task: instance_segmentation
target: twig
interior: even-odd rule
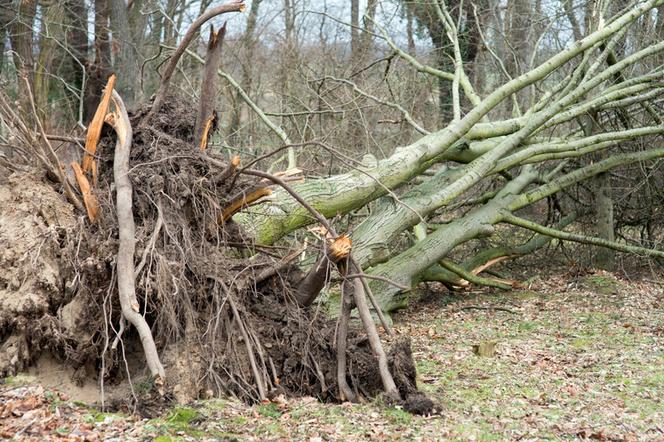
[[[163,216],[161,208],[158,204],[157,207],[158,216],[155,225],[154,230],[149,240],[144,249],[141,260],[134,272],[134,278],[137,278],[145,265],[147,261],[147,256],[154,247],[160,232],[163,225]]]
[[[27,89],[33,114],[37,123],[42,137],[46,146],[46,154],[49,158],[50,164],[47,163],[52,173],[57,176],[64,189],[68,199],[78,210],[83,211],[85,210],[79,198],[75,194],[66,176],[47,136],[37,112],[30,84],[27,77],[23,78]]]
[[[470,306],[460,307],[459,311],[468,310],[480,310],[497,311],[501,311],[506,312],[512,314],[517,314],[514,311],[507,308],[501,307],[494,307]]]

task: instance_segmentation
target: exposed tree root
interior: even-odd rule
[[[62,245],[43,247],[43,253],[61,269],[51,295],[40,298],[40,311],[70,311],[76,322],[44,315],[42,330],[31,338],[19,331],[12,342],[21,342],[21,363],[0,368],[8,373],[29,364],[45,347],[59,352],[68,364],[101,368],[106,388],[127,376],[122,354],[138,362],[153,350],[144,349],[136,325],[142,320],[154,338],[154,346],[164,369],[150,362],[144,375],[166,375],[164,390],[181,402],[203,395],[234,395],[254,402],[280,394],[316,396],[322,400],[361,400],[386,391],[382,378],[391,375],[390,397],[406,399],[417,391],[412,356],[405,353],[408,344],[399,339],[381,344],[375,325],[370,335],[349,320],[354,296],[365,301],[361,310],[368,314],[364,291],[346,294],[345,321],[338,324],[324,317],[316,304],[302,308],[295,299],[305,274],[291,263],[303,250],[299,248],[274,256],[281,248],[272,248],[248,258],[236,249],[258,250],[232,220],[218,222],[234,195],[271,183],[289,186],[283,179],[264,173],[238,174],[238,160],[229,162],[213,150],[200,151],[194,143],[194,117],[187,106],[179,107],[167,99],[159,112],[147,127],[136,124],[144,119],[147,109],[138,109],[125,128],[134,127],[131,151],[116,150],[117,155],[126,154],[125,170],[113,172],[114,145],[127,143],[127,136],[102,132],[95,156],[99,162],[99,181],[96,191],[101,208],[97,222],[80,230],[72,223],[62,230]],[[0,304],[0,345],[8,344],[9,330],[22,330],[11,325],[36,315]],[[341,239],[336,243],[323,243],[324,254],[343,264],[351,246]],[[357,292],[363,279],[354,278],[343,285]],[[136,253],[126,252],[126,238],[135,240]],[[121,113],[111,119],[116,126],[124,124]],[[125,222],[130,218],[136,223],[133,235]],[[122,304],[115,294],[116,283],[122,294]],[[115,218],[115,197],[121,222]],[[123,326],[125,316],[134,327]],[[106,341],[104,323],[109,324]],[[54,254],[70,257],[63,261]],[[13,270],[13,263],[1,263]],[[331,227],[323,217],[321,224]],[[69,287],[63,295],[61,287]]]
[[[113,114],[113,126],[117,134],[117,142],[115,150],[113,169],[117,200],[116,207],[118,221],[119,239],[119,246],[117,256],[117,281],[120,303],[123,317],[137,329],[143,348],[149,370],[159,384],[163,384],[165,377],[165,372],[159,357],[152,333],[145,319],[139,312],[140,308],[135,291],[134,261],[135,243],[135,228],[132,204],[132,187],[129,177],[129,160],[132,141],[132,130],[128,115],[121,97],[113,90],[112,100],[116,110]]]

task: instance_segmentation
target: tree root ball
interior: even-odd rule
[[[140,309],[151,328],[166,370],[166,396],[182,402],[209,395],[234,395],[251,402],[261,400],[260,387],[270,396],[278,394],[312,396],[328,401],[339,401],[336,377],[335,321],[325,318],[316,306],[300,309],[291,294],[301,272],[291,267],[257,283],[256,276],[279,258],[261,252],[232,221],[220,222],[226,203],[257,186],[256,178],[225,176],[219,165],[227,162],[221,153],[201,151],[193,144],[194,121],[187,107],[167,101],[149,128],[137,125],[147,110],[139,109],[132,117],[134,132],[130,163],[136,233],[135,280]],[[111,131],[104,129],[98,146],[98,183],[94,191],[102,207],[98,221],[91,226],[82,214],[77,213],[43,176],[14,175],[0,184],[0,375],[13,374],[28,367],[41,353],[50,352],[72,367],[94,366],[89,376],[100,376],[111,386],[127,377],[123,355],[133,359],[129,364],[145,375],[145,362],[134,330],[122,324],[116,284],[115,259],[118,247],[112,160],[115,141]],[[361,397],[370,398],[383,392],[376,360],[361,329],[350,327],[348,342],[348,383]],[[389,363],[406,410],[425,415],[435,406],[416,389],[416,372],[408,339],[400,338],[389,346]]]

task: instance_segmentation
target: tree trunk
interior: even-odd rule
[[[258,13],[262,0],[253,0],[247,18],[247,24],[241,40],[241,44],[245,57],[241,61],[241,78],[240,83],[248,96],[251,97],[253,88],[253,70],[255,59],[256,40],[255,35]],[[246,106],[239,93],[235,92],[233,96],[233,101],[234,105],[228,131],[229,140],[231,144],[237,145],[241,144],[239,133],[241,125],[242,114]]]
[[[85,111],[80,107],[84,105],[84,98],[86,83],[89,79],[86,78],[86,66],[88,62],[88,9],[85,0],[67,0],[66,5],[67,22],[70,24],[67,33],[67,40],[70,44],[71,55],[68,55],[66,59],[68,61],[64,67],[63,76],[67,82],[71,84],[80,91],[79,94],[72,97],[72,102],[74,109]]]
[[[530,0],[509,0],[506,14],[505,23],[508,27],[506,33],[508,40],[507,51],[505,55],[505,65],[508,72],[513,79],[527,70],[528,64],[528,58],[531,52],[531,45],[529,37],[531,22],[533,16],[532,7]],[[529,100],[527,90],[525,89],[517,94],[517,102],[520,108],[524,108],[527,104]],[[512,109],[513,113],[517,109]]]
[[[13,10],[12,6],[13,2],[12,0],[0,0],[0,47],[4,48],[0,52],[0,74],[2,74],[4,66],[5,58],[5,51],[4,51],[7,35],[9,31],[9,26],[14,16]]]
[[[140,40],[134,32],[130,23],[129,12],[125,0],[106,0],[110,2],[110,19],[113,42],[113,48],[115,56],[113,66],[118,79],[117,89],[119,93],[124,99],[128,107],[132,107],[138,97],[139,91],[139,57],[136,49],[140,43]],[[140,2],[137,1],[132,7],[133,10],[140,9]]]
[[[610,175],[607,173],[602,173],[594,179],[595,196],[596,230],[598,237],[611,241],[615,241],[614,205],[612,197]],[[615,261],[615,251],[605,248],[599,248],[596,253],[595,258],[595,263],[596,267],[606,270],[614,270]]]
[[[23,84],[23,78],[27,78],[32,90],[34,90],[34,69],[33,46],[33,25],[36,12],[37,0],[20,0],[19,4],[9,28],[12,49],[14,62],[16,69],[18,84]],[[19,99],[21,114],[26,122],[32,122],[33,120],[30,110],[30,99],[25,88],[19,86]]]
[[[88,63],[87,70],[88,83],[85,92],[84,115],[84,122],[87,124],[93,117],[102,95],[103,88],[112,72],[111,59],[110,38],[109,33],[110,17],[109,0],[95,0],[94,43],[94,60]]]

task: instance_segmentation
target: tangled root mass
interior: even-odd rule
[[[259,400],[259,382],[270,395],[307,395],[330,401],[339,400],[336,376],[335,324],[315,306],[303,310],[291,298],[291,288],[302,275],[293,267],[259,282],[255,277],[276,261],[273,253],[256,247],[234,222],[219,222],[224,207],[239,194],[267,185],[252,178],[225,174],[220,164],[227,164],[222,154],[210,151],[202,152],[193,146],[193,113],[171,102],[167,102],[148,128],[138,125],[146,111],[140,108],[132,117],[134,132],[130,163],[136,233],[135,275],[137,296],[166,366],[168,392],[183,402],[204,394],[233,395],[249,401]],[[137,346],[134,331],[123,325],[116,287],[115,260],[118,247],[112,160],[115,138],[109,130],[100,139],[97,194],[101,205],[101,217],[94,226],[87,223],[68,203],[38,176],[14,175],[0,182],[0,244],[0,376],[23,370],[43,352],[49,351],[77,369],[80,376],[101,376],[110,385],[126,376],[121,350]],[[363,397],[373,397],[382,391],[377,361],[360,327],[349,330],[348,382]],[[389,349],[390,368],[407,407],[418,413],[430,413],[433,404],[416,390],[414,365],[408,340],[395,338]],[[259,371],[259,380],[252,366],[250,352]]]

